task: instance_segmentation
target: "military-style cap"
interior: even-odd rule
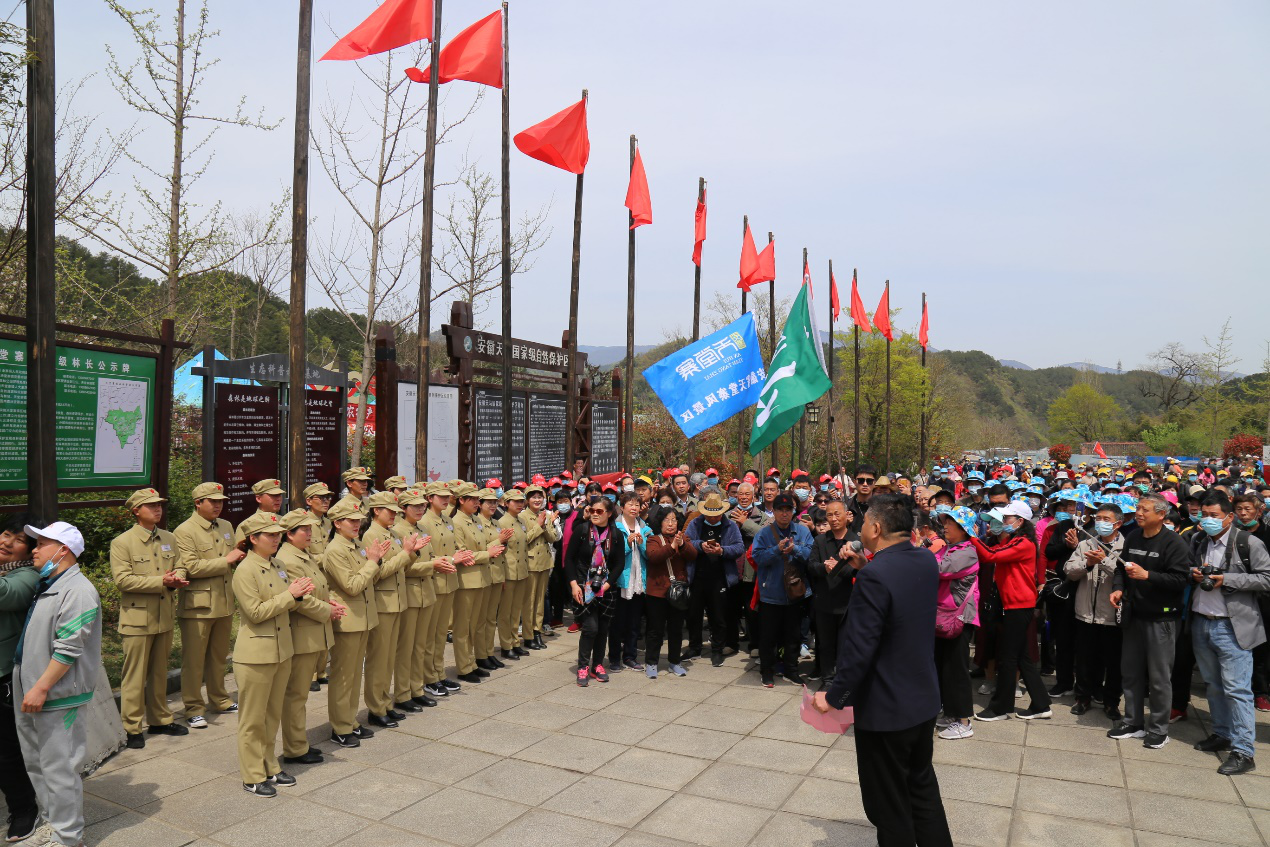
[[[280,533],[284,531],[278,514],[257,512],[243,521],[238,528],[245,536],[262,533]]]
[[[474,495],[481,501],[493,500],[497,501],[498,497],[497,493],[493,490],[489,488],[482,488]]]
[[[541,485],[535,484],[527,486],[524,492],[525,496],[528,497],[536,493],[545,495],[545,491]]]
[[[162,497],[155,488],[144,488],[136,491],[127,498],[125,507],[130,511],[142,505],[161,502],[166,502],[166,498]]]
[[[398,505],[403,507],[413,505],[426,505],[427,501],[424,488],[420,487],[410,487],[398,496]]]
[[[341,474],[341,480],[346,483],[351,480],[362,480],[371,481],[372,477],[368,468],[363,466],[349,468]]]
[[[425,490],[425,496],[429,497],[436,496],[451,496],[451,491],[447,484],[438,481],[429,483]]]
[[[468,482],[462,482],[454,492],[456,497],[473,497],[477,495],[478,489],[475,484]]]
[[[348,501],[342,500],[338,502],[327,512],[326,517],[333,521],[349,518],[359,518],[363,517],[363,513],[359,507]]]
[[[369,497],[364,504],[368,511],[377,508],[386,508],[399,513],[402,511],[398,503],[398,499],[396,495],[389,491],[379,492]]]
[[[306,510],[301,509],[297,509],[289,512],[281,517],[279,524],[283,530],[289,532],[303,526],[318,526],[320,522],[316,516]]]
[[[281,486],[280,480],[276,479],[265,479],[254,484],[251,489],[254,495],[282,495],[285,493]]]
[[[397,475],[387,478],[384,482],[384,488],[389,490],[394,489],[401,489],[408,488],[409,486],[404,476]]]
[[[333,496],[334,492],[333,493],[325,483],[319,482],[307,486],[303,491],[303,499],[307,501],[309,499],[316,496]]]
[[[523,502],[525,499],[525,495],[521,490],[513,488],[513,489],[505,493],[504,498],[505,501],[519,501]]]
[[[192,499],[196,501],[203,499],[224,500],[228,499],[224,492],[222,484],[213,482],[205,482],[196,486],[192,492]]]

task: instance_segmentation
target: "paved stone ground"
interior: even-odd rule
[[[453,845],[457,847],[679,847],[820,847],[877,843],[861,807],[852,734],[833,738],[808,729],[798,718],[798,689],[785,683],[766,691],[741,655],[716,668],[698,659],[684,679],[625,671],[581,690],[571,672],[577,637],[562,633],[550,646],[406,721],[351,751],[329,743],[325,691],[309,698],[310,739],[328,755],[325,765],[290,767],[299,783],[270,801],[242,791],[236,763],[234,716],[210,716],[211,727],[182,738],[150,737],[143,751],[123,750],[85,782],[89,845],[140,847],[292,845],[358,847]],[[1173,741],[1160,751],[1146,750],[1138,741],[1109,741],[1102,712],[1072,717],[1067,697],[1051,721],[976,723],[974,740],[936,743],[936,768],[957,845],[1138,845],[1144,847],[1265,844],[1270,832],[1270,756],[1261,772],[1233,779],[1216,775],[1217,758],[1190,749],[1207,729],[1197,718],[1173,726]]]

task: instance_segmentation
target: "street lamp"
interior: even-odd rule
[[[808,402],[805,407],[805,411],[809,422],[814,425],[818,423],[821,410],[819,406]]]

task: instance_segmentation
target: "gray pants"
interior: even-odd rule
[[[1176,641],[1181,624],[1179,620],[1152,621],[1132,619],[1124,629],[1121,653],[1121,671],[1125,705],[1125,721],[1132,726],[1143,726],[1147,732],[1167,736],[1172,698],[1171,677]],[[1149,719],[1144,720],[1144,707],[1149,704]]]
[[[55,840],[62,845],[79,845],[84,835],[83,789],[80,769],[86,754],[86,722],[77,708],[25,713],[21,711],[21,701],[25,693],[24,681],[20,677],[20,669],[15,667],[13,678],[17,730],[25,761],[41,812],[53,831]]]

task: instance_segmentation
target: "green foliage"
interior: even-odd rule
[[[1141,440],[1146,443],[1153,454],[1161,454],[1170,452],[1176,449],[1181,433],[1181,427],[1175,422],[1166,422],[1154,427],[1144,428],[1141,433]]]
[[[1087,383],[1078,383],[1067,389],[1050,404],[1047,415],[1051,431],[1054,435],[1069,436],[1076,440],[1089,441],[1112,438],[1117,434],[1119,423],[1123,413],[1116,401]]]

